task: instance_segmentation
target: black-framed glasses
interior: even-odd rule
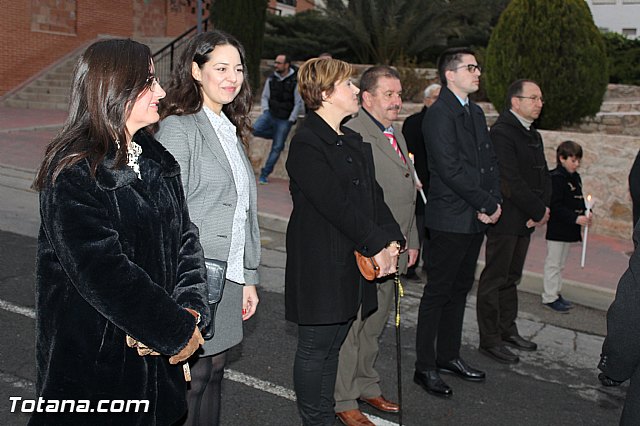
[[[155,92],[160,86],[160,82],[159,78],[154,75],[151,75],[147,78],[146,83],[149,84],[149,89],[153,92]]]
[[[464,65],[461,65],[453,69],[456,70],[466,68],[468,72],[473,74],[474,72],[475,74],[476,70],[480,72],[482,71],[482,67],[480,65],[476,64],[468,64]]]
[[[516,98],[523,99],[528,99],[535,103],[539,101],[542,104],[544,104],[544,99],[541,97],[539,97],[534,95],[532,96],[515,96]]]

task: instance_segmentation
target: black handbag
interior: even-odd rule
[[[202,331],[203,338],[207,340],[211,339],[215,333],[215,318],[217,307],[222,297],[226,278],[227,261],[205,258],[207,290],[208,293],[207,298],[211,314],[211,320],[207,326]]]

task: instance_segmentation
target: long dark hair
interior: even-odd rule
[[[172,74],[172,79],[166,89],[167,94],[160,106],[160,115],[161,119],[171,115],[184,115],[193,114],[201,110],[203,103],[203,96],[201,84],[192,77],[192,63],[196,62],[201,69],[210,59],[210,54],[217,46],[230,45],[238,49],[243,67],[244,80],[239,93],[231,103],[222,106],[222,110],[236,128],[238,136],[246,143],[251,129],[249,115],[252,104],[252,98],[244,48],[236,38],[229,34],[218,30],[208,31],[192,38],[181,55],[178,63]]]
[[[33,185],[34,189],[41,190],[49,184],[54,182],[61,172],[86,158],[89,162],[91,173],[95,176],[96,169],[110,150],[116,150],[114,167],[122,167],[126,164],[127,140],[126,121],[138,96],[154,82],[149,78],[152,61],[151,52],[147,46],[128,39],[111,39],[97,42],[88,47],[79,59],[74,69],[69,111],[69,115],[60,132],[48,146]],[[119,149],[115,140],[121,141]]]

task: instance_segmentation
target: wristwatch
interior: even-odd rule
[[[390,241],[385,248],[389,248],[393,247],[400,251],[401,247],[400,243],[397,241]]]

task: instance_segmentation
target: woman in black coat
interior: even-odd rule
[[[293,208],[287,231],[287,256],[285,284],[286,318],[298,324],[298,345],[294,366],[294,384],[299,412],[305,425],[330,425],[334,424],[333,395],[340,347],[356,314],[361,307],[363,318],[377,308],[375,284],[364,280],[356,267],[354,249],[368,257],[374,257],[380,267],[379,277],[396,272],[399,242],[403,242],[403,236],[383,198],[382,191],[375,179],[373,158],[370,145],[363,142],[360,135],[340,125],[341,121],[358,110],[357,94],[359,90],[350,81],[352,70],[350,65],[340,60],[315,58],[302,65],[298,74],[298,83],[301,94],[311,112],[292,140],[286,165],[289,174]]]
[[[129,40],[106,40],[92,44],[80,58],[74,73],[69,116],[61,132],[49,145],[34,184],[40,192],[41,226],[38,239],[36,290],[36,319],[37,397],[46,401],[76,400],[75,408],[66,407],[65,413],[35,412],[28,424],[101,425],[171,425],[186,413],[186,372],[181,364],[204,342],[197,325],[208,322],[209,312],[206,302],[204,258],[196,227],[190,222],[177,162],[144,128],[158,121],[158,102],[166,95],[156,79],[149,47]],[[118,407],[117,400],[127,403],[138,401],[140,405]],[[111,407],[122,413],[99,412]]]

